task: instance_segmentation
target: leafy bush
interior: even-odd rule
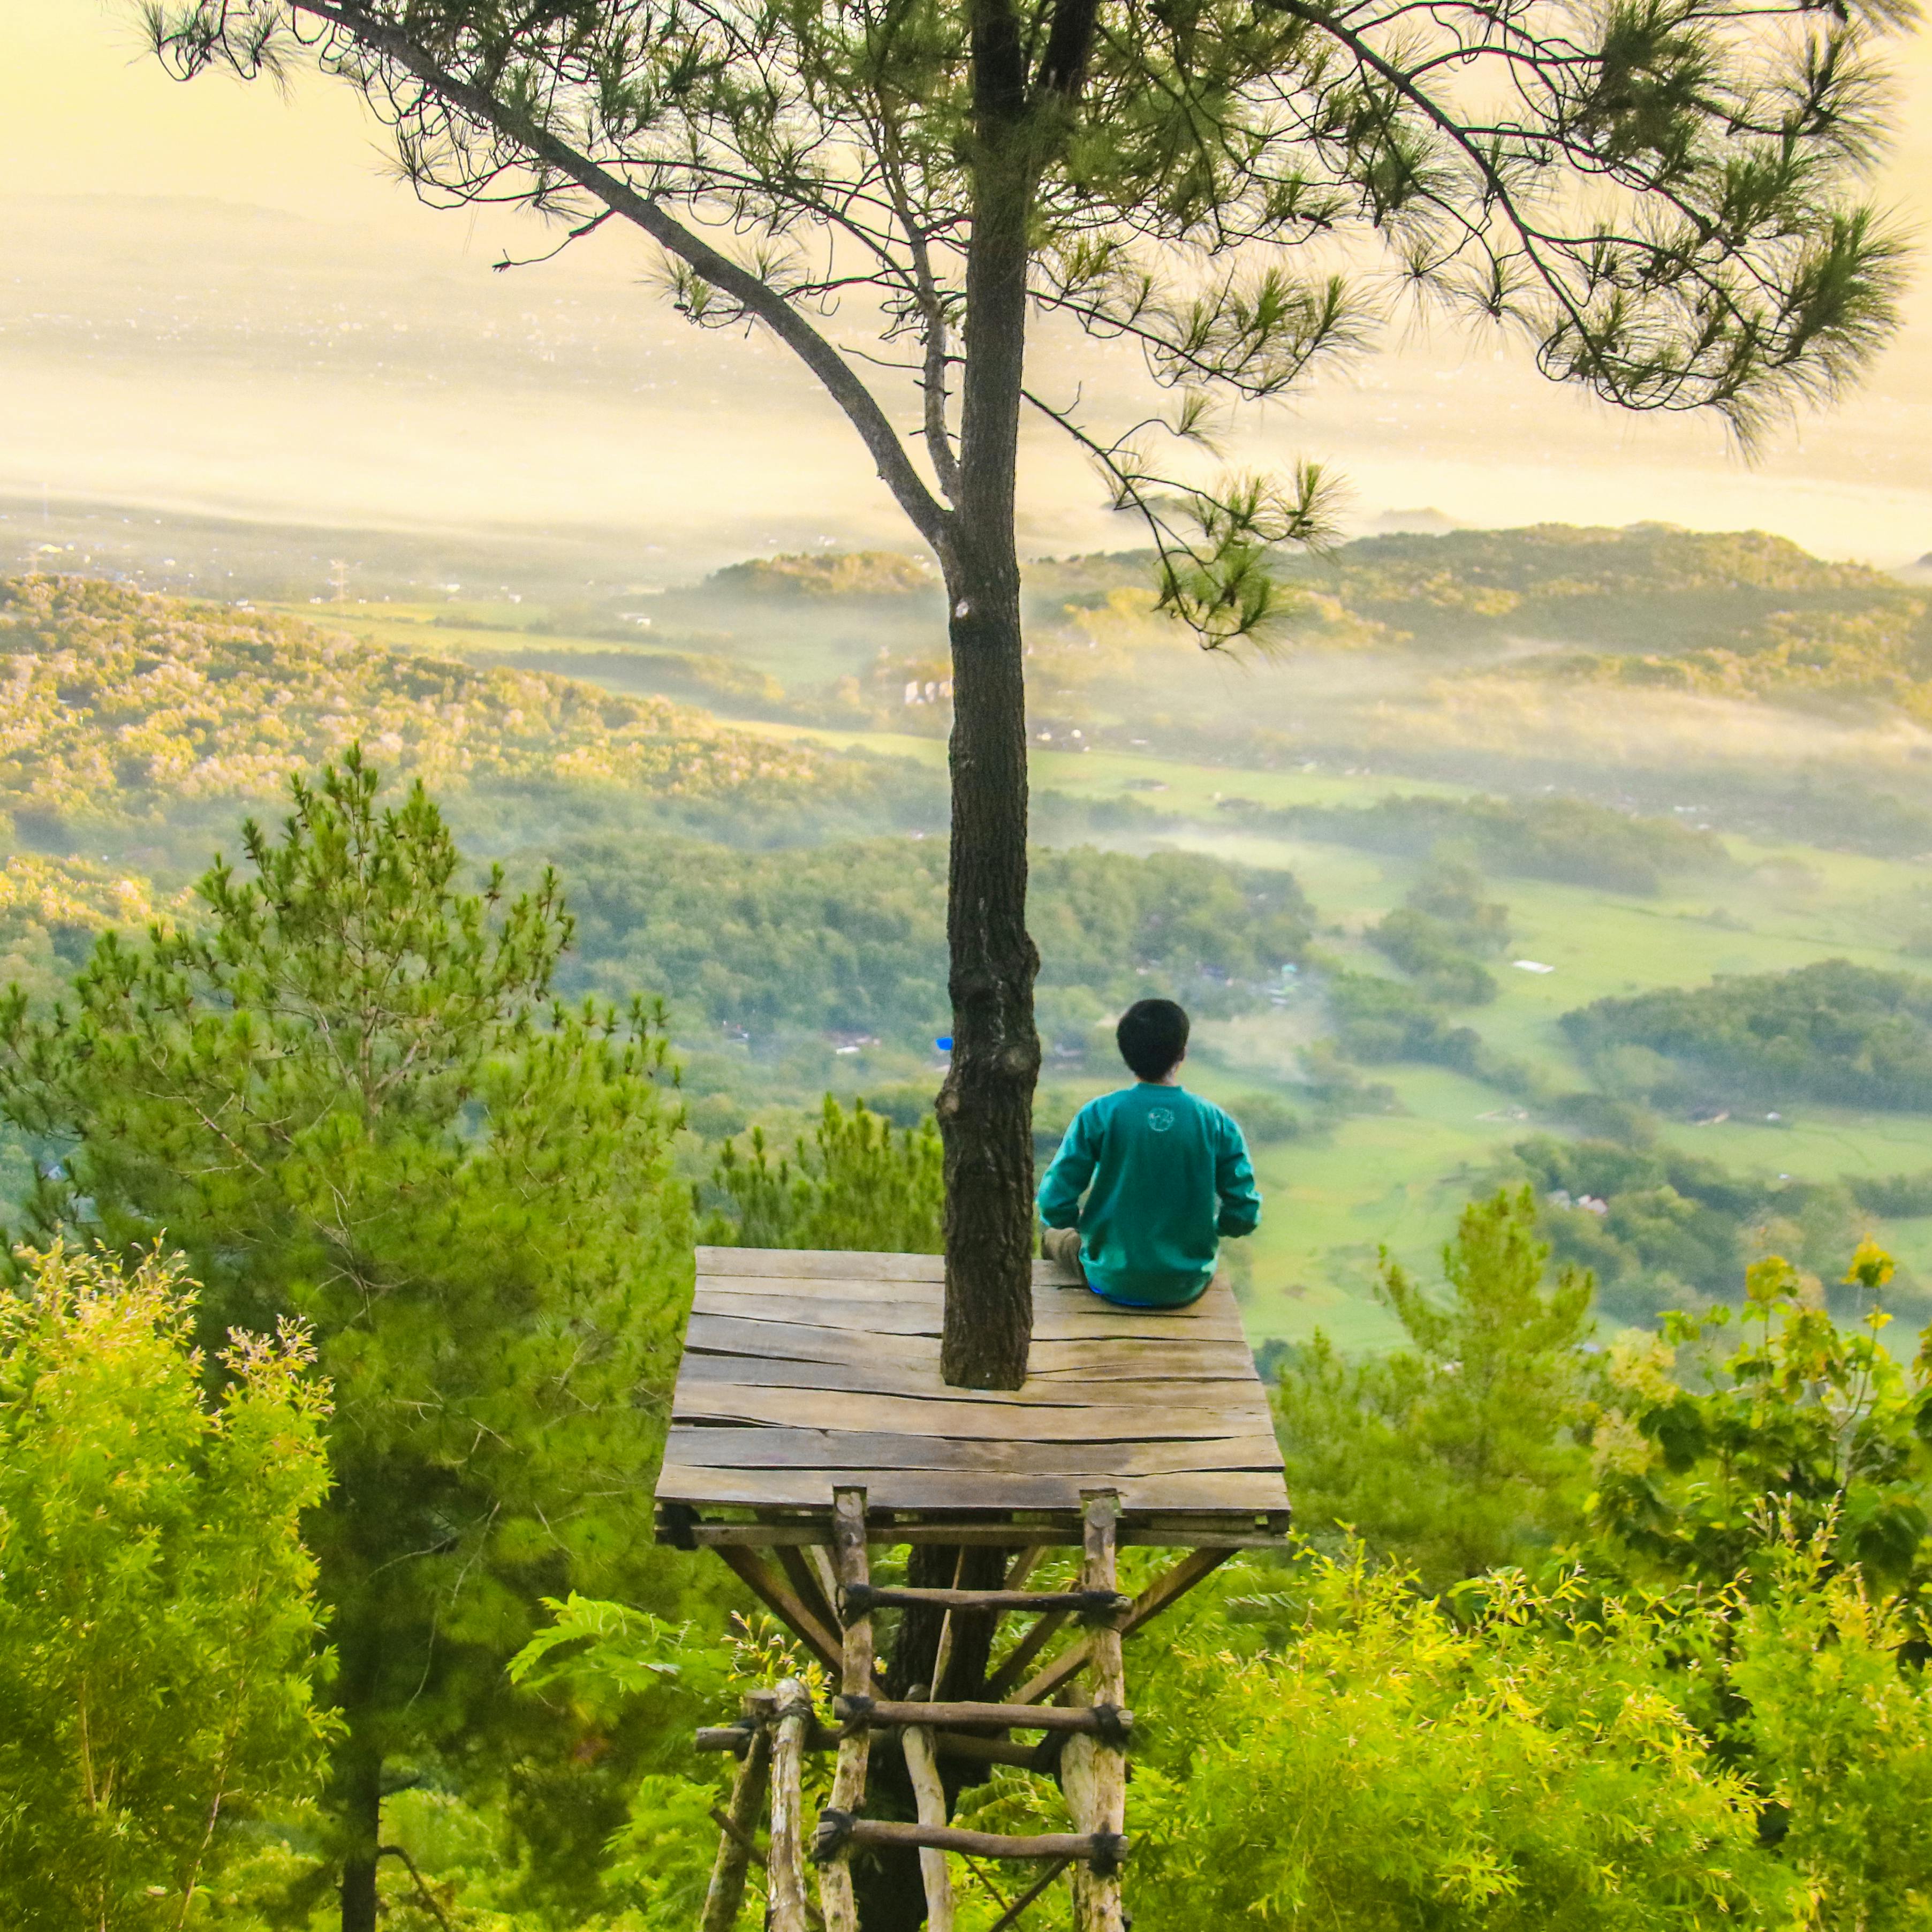
[[[326,1392],[310,1372],[314,1350],[296,1328],[271,1338],[236,1337],[220,1357],[218,1395],[205,1392],[209,1366],[190,1342],[195,1290],[178,1263],[147,1259],[124,1276],[109,1260],[55,1246],[26,1257],[22,1294],[0,1300],[0,1920],[20,1932],[178,1928],[219,1868],[232,1820],[314,1795],[332,1726],[318,1706],[315,1564],[300,1540],[299,1522],[329,1484],[322,1439]]]
[[[31,1225],[137,1256],[163,1240],[183,1250],[202,1286],[197,1316],[212,1340],[232,1325],[263,1334],[291,1317],[308,1324],[334,1396],[326,1432],[332,1483],[306,1522],[342,1666],[332,1688],[345,1723],[329,1796],[345,1852],[344,1890],[372,1892],[385,1763],[446,1748],[479,1760],[548,1730],[542,1712],[503,1712],[501,1671],[548,1594],[589,1580],[643,1590],[650,1559],[648,1474],[660,1441],[689,1234],[688,1195],[669,1178],[671,1070],[654,1015],[557,1006],[551,986],[570,926],[554,877],[515,901],[458,890],[462,860],[434,803],[418,787],[393,812],[376,808],[377,775],[354,756],[313,787],[298,782],[280,837],[246,827],[247,876],[219,862],[197,888],[206,922],[126,944],[104,935],[65,1004],[41,1016],[16,988],[0,1001],[0,1112],[41,1152]],[[612,1769],[586,1760],[551,1814],[596,1833],[590,1792]]]
[[[1932,1340],[1906,1367],[1877,1338],[1891,1318],[1876,1303],[1893,1271],[1890,1258],[1868,1241],[1856,1252],[1844,1279],[1868,1300],[1864,1322],[1847,1330],[1802,1300],[1797,1274],[1782,1256],[1770,1256],[1750,1268],[1738,1342],[1726,1353],[1718,1346],[1731,1324],[1728,1308],[1699,1318],[1679,1315],[1666,1322],[1662,1336],[1622,1342],[1610,1355],[1608,1414],[1595,1430],[1594,1522],[1623,1553],[1666,1576],[1721,1584],[1770,1563],[1780,1546],[1814,1547],[1840,1565],[1856,1567],[1869,1586],[1908,1604],[1922,1633],[1932,1602],[1932,1550],[1927,1547],[1928,1484],[1932,1484]],[[1673,1358],[1678,1349],[1693,1351],[1692,1373],[1680,1379]]]
[[[1700,1932],[1788,1923],[1802,1894],[1796,1876],[1757,1844],[1759,1799],[1744,1770],[1723,1763],[1680,1708],[1649,1616],[1612,1604],[1577,1629],[1578,1592],[1540,1594],[1508,1574],[1492,1580],[1464,1614],[1418,1594],[1401,1572],[1310,1555],[1287,1572],[1240,1569],[1192,1614],[1131,1651],[1137,1714],[1130,1891],[1137,1919],[1173,1927],[1264,1924],[1298,1932],[1380,1932],[1390,1925],[1425,1925],[1443,1932],[1533,1932],[1554,1924],[1598,1932]],[[1018,1774],[1002,1774],[972,1810],[974,1822],[1007,1828],[1056,1816],[1056,1801]],[[1886,1744],[1860,1740],[1882,1762]]]

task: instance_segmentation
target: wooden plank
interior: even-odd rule
[[[949,1391],[946,1397],[681,1379],[673,1397],[674,1422],[719,1421],[893,1433],[926,1433],[968,1438],[1030,1432],[1032,1440],[1135,1442],[1263,1433],[1268,1418],[1258,1394],[1250,1401],[1224,1396],[1210,1400],[1076,1404],[1028,1401],[1023,1391],[1003,1396],[1000,1391]]]
[[[694,1251],[698,1274],[724,1272],[802,1279],[841,1278],[944,1282],[944,1258],[940,1256],[842,1250],[772,1250],[699,1245]]]
[[[714,1311],[726,1301],[781,1300],[806,1311],[844,1304],[859,1308],[914,1308],[937,1320],[945,1306],[945,1296],[930,1282],[916,1281],[791,1281],[782,1275],[703,1275],[691,1300],[695,1307]],[[1123,1308],[1082,1288],[1067,1294],[1034,1295],[1034,1326],[1048,1328],[1078,1316],[1104,1320],[1120,1335],[1145,1335],[1171,1326],[1178,1334],[1203,1328],[1240,1333],[1240,1312],[1233,1301],[1203,1298],[1183,1308]]]
[[[908,1298],[885,1298],[874,1301],[832,1294],[808,1297],[784,1292],[784,1284],[775,1282],[724,1291],[712,1290],[694,1302],[694,1313],[723,1314],[779,1322],[798,1322],[860,1334],[939,1334],[940,1318],[936,1305],[928,1309]]]
[[[739,1317],[730,1314],[696,1312],[687,1327],[686,1352],[834,1363],[860,1363],[883,1359],[900,1364],[928,1364],[936,1377],[940,1354],[934,1340],[920,1335],[866,1334],[812,1323]],[[1137,1377],[1162,1375],[1178,1379],[1227,1376],[1250,1381],[1258,1380],[1254,1358],[1243,1340],[1192,1336],[1142,1348],[1135,1340],[1111,1337],[1083,1339],[1035,1338],[1030,1354],[1029,1378],[1112,1370],[1130,1364]]]
[[[708,1275],[699,1277],[693,1292],[695,1306],[752,1297],[778,1297],[804,1308],[835,1300],[872,1306],[910,1305],[936,1317],[943,1307],[943,1294],[938,1285],[922,1282],[844,1280],[831,1277],[807,1280],[772,1276]]]
[[[659,1480],[659,1499],[715,1505],[809,1508],[820,1506],[835,1485],[865,1486],[874,1509],[990,1510],[1069,1509],[1077,1504],[1080,1489],[1094,1482],[1092,1474],[1040,1475],[840,1468],[805,1471],[723,1470],[669,1466]],[[1222,1471],[1118,1478],[1124,1507],[1145,1513],[1186,1510],[1250,1518],[1264,1511],[1286,1510],[1288,1501],[1281,1473],[1274,1470]],[[1036,1533],[1028,1525],[1015,1532],[1014,1541]],[[880,1540],[914,1540],[914,1537],[880,1537]],[[1175,1533],[1174,1541],[1185,1544],[1186,1533]]]
[[[1085,1382],[1030,1380],[1018,1390],[978,1390],[947,1385],[935,1371],[882,1360],[862,1365],[688,1354],[681,1365],[674,1414],[682,1406],[682,1396],[716,1384],[849,1392],[862,1397],[892,1396],[923,1401],[1024,1411],[1039,1408],[1068,1411],[1100,1406],[1218,1409],[1239,1404],[1251,1414],[1260,1411],[1260,1392],[1252,1378],[1114,1382],[1100,1371],[1090,1372]]]
[[[939,1335],[939,1310],[909,1300],[858,1300],[839,1294],[773,1294],[765,1288],[734,1289],[702,1297],[691,1306],[693,1316],[725,1316],[746,1322],[790,1322],[860,1335]],[[1118,1314],[1093,1301],[1092,1305],[1036,1312],[1033,1334],[1036,1341],[1118,1341],[1129,1345],[1194,1341],[1241,1342],[1240,1323],[1216,1316],[1139,1316]]]
[[[1275,1438],[1264,1431],[1175,1442],[1118,1443],[1093,1447],[1012,1439],[973,1440],[912,1435],[784,1428],[674,1427],[665,1460],[684,1467],[827,1468],[842,1460],[897,1469],[960,1469],[1034,1474],[1155,1474],[1228,1468],[1280,1468],[1282,1460]]]
[[[1006,1512],[996,1507],[982,1518],[949,1510],[941,1519],[883,1522],[868,1528],[868,1542],[884,1547],[925,1544],[1016,1549],[1030,1541],[1078,1546],[1082,1532],[1076,1514],[1064,1509],[1034,1513],[1024,1523],[1000,1520]],[[1120,1537],[1122,1546],[1181,1550],[1258,1550],[1280,1552],[1287,1546],[1284,1533],[1257,1528],[1258,1510],[1220,1511],[1196,1506],[1183,1517],[1172,1510],[1127,1508]],[[794,1514],[788,1522],[699,1522],[687,1532],[699,1548],[770,1547],[784,1543],[827,1546],[832,1534],[828,1522],[812,1520],[808,1506],[785,1503],[776,1507]]]
[[[736,1354],[764,1358],[846,1363],[877,1358],[880,1354],[901,1363],[930,1362],[938,1370],[938,1337],[901,1332],[862,1331],[810,1322],[746,1317],[732,1313],[696,1310],[686,1328],[686,1352]]]

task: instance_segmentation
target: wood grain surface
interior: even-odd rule
[[[830,1510],[835,1486],[862,1487],[869,1510],[1033,1510],[1078,1508],[1082,1489],[1114,1486],[1129,1516],[1174,1510],[1250,1517],[1288,1508],[1268,1407],[1230,1292],[1221,1281],[1187,1310],[1151,1313],[1113,1308],[1042,1262],[1035,1267],[1035,1334],[1027,1384],[1016,1391],[948,1388],[938,1370],[944,1266],[936,1256],[703,1248],[658,1498],[664,1502]]]

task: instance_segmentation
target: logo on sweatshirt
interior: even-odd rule
[[[1148,1124],[1151,1130],[1156,1133],[1164,1133],[1170,1130],[1174,1124],[1175,1116],[1172,1110],[1162,1107],[1151,1109],[1147,1116]]]

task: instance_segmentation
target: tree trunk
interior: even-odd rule
[[[376,1932],[377,1921],[376,1870],[381,1826],[382,1752],[354,1710],[348,1712],[349,1732],[338,1750],[335,1762],[335,1806],[343,1848],[340,1891],[340,1932]]]
[[[942,1374],[953,1385],[1014,1389],[1024,1381],[1030,1336],[1033,1223],[1032,1097],[1040,1058],[1032,1005],[1038,956],[1026,928],[1028,794],[1024,688],[1014,516],[1018,427],[1023,379],[1031,183],[1024,136],[1026,67],[1016,18],[1006,0],[973,0],[974,114],[979,135],[968,258],[956,550],[948,569],[955,717],[950,750],[952,802],[948,916],[953,1054],[938,1108],[946,1152],[946,1290]]]
[[[947,1383],[974,1388],[1018,1388],[1025,1378],[1030,1335],[1034,1192],[1031,1108],[1040,1055],[1032,1006],[1037,955],[1026,927],[1028,797],[1017,572],[1008,524],[1006,570],[968,578],[952,622],[955,716],[950,748],[952,799],[948,918],[952,1027],[952,1064],[938,1101],[946,1181],[946,1290],[941,1370]]]
[[[910,1847],[880,1846],[854,1861],[853,1875],[862,1932],[917,1932],[926,1916],[926,1894],[917,1852]],[[904,1700],[916,1685],[931,1683],[946,1613],[928,1605],[902,1610],[886,1663],[881,1693],[889,1700]],[[997,1549],[916,1544],[910,1551],[906,1580],[915,1587],[994,1588],[1004,1581],[1008,1552]],[[995,1619],[986,1615],[955,1616],[944,1678],[930,1693],[936,1699],[973,1701],[983,1694]],[[916,1816],[916,1803],[902,1758],[898,1751],[874,1752],[865,1809],[868,1816],[908,1821]],[[949,1803],[954,1803],[969,1782],[982,1782],[986,1773],[941,1760]]]

